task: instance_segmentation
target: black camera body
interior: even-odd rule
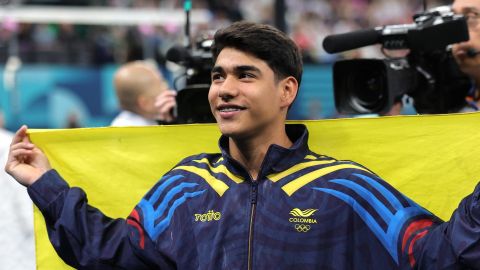
[[[215,122],[208,100],[208,93],[210,86],[211,70],[213,66],[211,47],[213,40],[202,36],[194,47],[175,46],[169,49],[166,56],[167,60],[171,61],[184,67],[185,71],[180,77],[174,79],[176,83],[180,78],[185,78],[185,86],[177,92],[176,100],[177,104],[175,111],[176,118],[176,122],[181,124],[192,123],[211,123]]]
[[[448,47],[452,44],[468,40],[468,28],[464,16],[454,14],[449,7],[442,6],[414,16],[414,23],[406,25],[396,25],[381,27],[328,37],[324,42],[324,46],[327,52],[337,52],[374,44],[381,43],[383,48],[391,50],[404,49],[410,50],[407,56],[399,58],[375,59],[359,59],[338,61],[334,64],[333,73],[335,104],[338,111],[345,114],[384,113],[388,112],[394,103],[398,101],[405,95],[412,97],[414,106],[418,113],[446,113],[458,111],[466,104],[465,99],[471,86],[470,79],[460,71]]]

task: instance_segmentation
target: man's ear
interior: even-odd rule
[[[139,111],[143,111],[148,110],[148,107],[151,102],[149,99],[152,99],[146,95],[139,95],[137,98],[136,104]]]
[[[282,90],[281,97],[281,101],[283,106],[288,107],[292,104],[295,99],[298,92],[298,86],[299,88],[298,82],[294,77],[290,76],[281,81],[281,92]]]

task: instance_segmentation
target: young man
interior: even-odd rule
[[[138,204],[126,220],[106,218],[100,211],[88,205],[85,193],[80,188],[72,188],[52,169],[43,153],[27,140],[26,127],[20,129],[13,140],[6,170],[19,182],[28,187],[28,192],[45,217],[51,241],[62,258],[73,267],[85,269],[348,269],[457,269],[464,267],[480,269],[479,240],[479,190],[464,200],[449,223],[444,223],[394,189],[369,170],[351,161],[340,161],[311,152],[307,146],[308,132],[303,125],[285,125],[286,114],[297,93],[302,73],[301,57],[295,44],[284,34],[270,26],[240,22],[218,31],[214,38],[213,52],[215,64],[212,70],[212,83],[209,94],[209,102],[222,134],[219,143],[221,153],[196,155],[186,158],[165,175]]]

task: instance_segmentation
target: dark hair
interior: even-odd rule
[[[224,48],[233,48],[252,55],[266,62],[273,71],[277,79],[282,79],[292,75],[300,85],[303,69],[303,65],[301,55],[297,46],[286,34],[275,28],[269,25],[240,21],[242,22],[236,22],[225,28],[219,30],[215,33],[212,48],[213,61],[216,62],[218,56]]]

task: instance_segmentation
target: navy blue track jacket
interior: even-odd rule
[[[270,146],[257,179],[253,180],[245,169],[228,154],[228,138],[220,137],[220,153],[191,156],[182,161],[160,179],[138,204],[127,219],[111,219],[87,204],[86,194],[79,188],[71,187],[53,169],[28,188],[29,194],[44,215],[50,239],[59,255],[70,265],[80,269],[343,269],[480,269],[480,191],[478,187],[473,194],[463,200],[449,222],[443,222],[396,190],[365,167],[350,161],[340,161],[311,152],[307,146],[308,132],[303,125],[287,125],[287,132],[294,144],[289,150],[276,145]]]

